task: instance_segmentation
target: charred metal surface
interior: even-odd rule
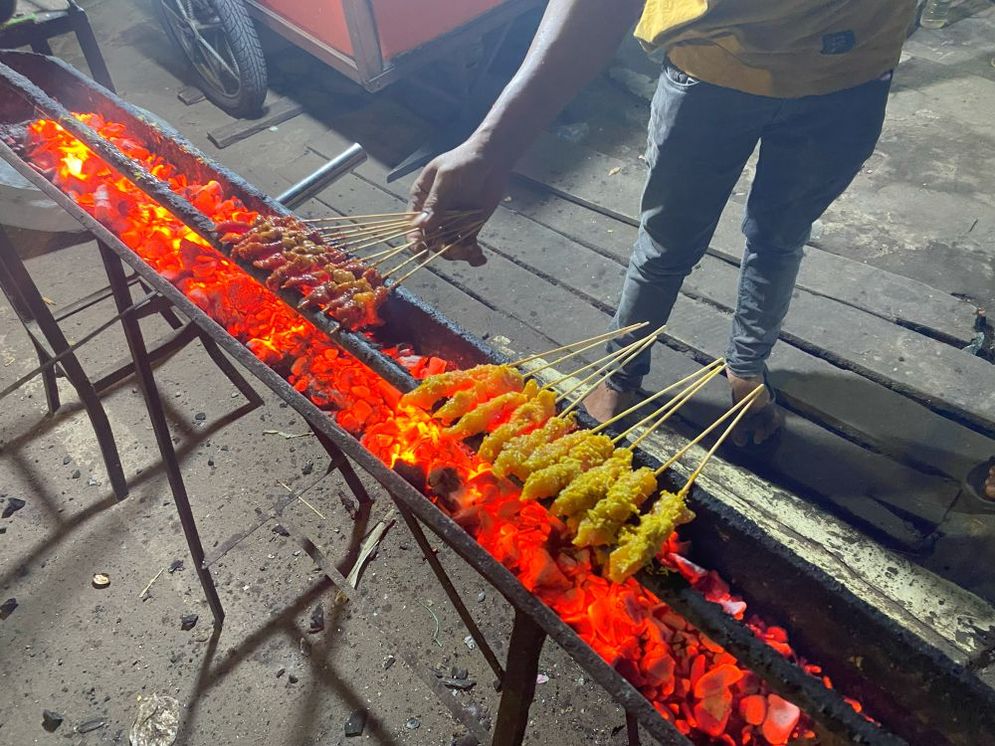
[[[793,647],[807,658],[818,661],[837,684],[862,702],[893,731],[914,744],[977,744],[977,734],[995,732],[995,693],[988,685],[851,593],[847,588],[773,539],[722,502],[696,486],[689,500],[699,518],[681,532],[695,544],[692,559],[721,573],[763,618],[791,629]],[[649,702],[431,501],[376,459],[332,420],[238,342],[116,238],[1,142],[0,155],[85,225],[224,348],[370,474],[519,609],[529,615],[662,744],[687,744],[687,740],[657,714]],[[197,180],[214,179],[253,210],[287,215],[284,208],[233,173],[206,158],[172,128],[150,121],[143,112],[104,92],[59,61],[25,53],[0,53],[0,60],[28,76],[72,110],[95,111],[124,124],[148,145]],[[765,646],[759,651],[742,636],[750,631],[693,592],[659,586],[659,578],[644,579],[693,623],[737,651],[743,663],[767,678],[775,690],[787,692],[830,729],[855,734],[858,743],[898,743],[881,730],[866,736],[840,707],[848,707],[837,693],[826,690],[806,694],[795,669]],[[412,342],[420,354],[439,355],[464,366],[506,360],[402,288],[395,292],[383,310],[385,326],[376,333],[378,343]],[[346,349],[386,378],[385,365],[397,366],[361,337],[349,335],[357,345]],[[12,128],[36,116],[30,107],[0,95],[0,127]],[[659,465],[645,454],[636,452],[639,465]]]

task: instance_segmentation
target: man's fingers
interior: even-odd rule
[[[438,169],[434,162],[429,164],[423,169],[418,178],[413,185],[410,192],[409,209],[414,212],[419,212],[423,210],[426,201],[432,190]]]

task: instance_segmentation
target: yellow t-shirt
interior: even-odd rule
[[[689,75],[714,84],[755,94],[783,98],[823,94],[855,86],[873,79],[895,67],[915,11],[916,0],[700,0],[648,0],[635,34],[648,49],[666,54],[673,64]]]

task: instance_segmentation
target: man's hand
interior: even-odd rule
[[[484,222],[489,219],[505,195],[511,169],[507,162],[488,154],[474,137],[460,146],[439,156],[426,166],[412,188],[410,210],[421,213],[414,221],[430,248],[437,250],[454,243],[444,254],[444,258],[467,261],[472,266],[480,266],[487,261],[476,239]],[[461,232],[456,232],[461,225],[473,226]]]
[[[522,66],[506,87],[477,130],[466,143],[438,157],[426,167],[412,190],[411,210],[424,213],[416,222],[430,248],[437,250],[454,241],[443,232],[453,223],[452,211],[469,210],[482,222],[456,237],[457,244],[445,252],[446,257],[464,259],[474,265],[483,264],[485,260],[477,242],[480,225],[490,217],[503,197],[514,162],[521,157],[538,134],[576,93],[611,59],[624,35],[636,20],[643,7],[643,0],[549,0],[542,20]]]

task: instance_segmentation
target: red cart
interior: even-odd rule
[[[380,89],[419,66],[452,55],[492,31],[505,28],[521,14],[543,3],[539,0],[157,0],[164,24],[190,61],[201,80],[204,94],[235,116],[251,115],[259,111],[266,93],[265,60],[251,19],[253,18],[371,91]]]

